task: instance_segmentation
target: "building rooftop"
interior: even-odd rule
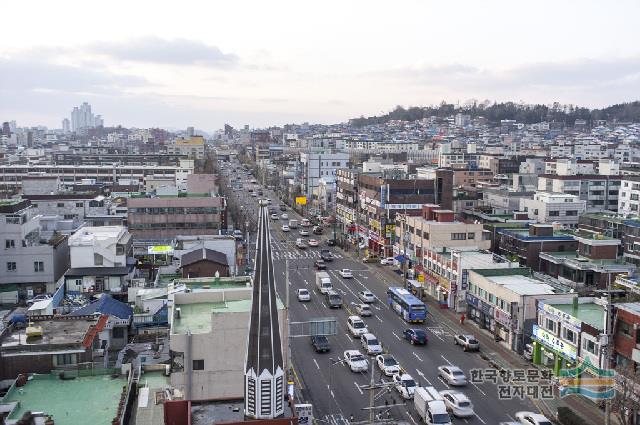
[[[557,293],[552,286],[527,276],[511,275],[509,276],[492,276],[488,278],[495,283],[504,287],[519,295],[540,295],[553,294]]]
[[[56,375],[32,375],[33,379],[29,380],[25,386],[18,388],[12,387],[2,400],[3,403],[17,403],[8,420],[19,420],[26,411],[33,411],[44,412],[52,416],[56,424],[69,425],[82,425],[86,424],[99,425],[110,425],[116,414],[123,387],[127,385],[125,377],[115,377],[105,375],[76,377],[70,380],[62,380]]]
[[[552,236],[530,236],[528,228],[522,229],[518,229],[510,228],[508,229],[500,230],[500,233],[509,234],[514,236],[519,239],[524,240],[545,240],[549,239],[560,240],[573,240],[575,239],[573,234],[568,232],[560,231],[554,231]]]
[[[576,252],[564,251],[562,252],[544,252],[540,253],[540,255],[553,257],[559,260],[573,260],[582,264],[586,266],[590,264],[595,266],[620,265],[629,265],[630,268],[636,268],[631,264],[626,262],[622,259],[592,259],[580,255]]]
[[[36,338],[26,336],[24,330],[16,330],[6,335],[2,341],[2,350],[30,351],[32,349],[42,349],[50,345],[81,345],[91,325],[96,325],[98,322],[98,317],[91,318],[80,318],[73,320],[52,320],[34,321],[31,325],[42,327],[44,336]]]
[[[586,303],[578,304],[576,309],[572,303],[554,304],[548,303],[553,307],[578,319],[598,329],[604,329],[604,309],[601,305],[593,303]]]
[[[163,371],[159,370],[157,371],[143,372],[140,378],[137,404],[137,408],[135,416],[135,421],[136,425],[152,425],[159,424],[164,422],[164,408],[163,403],[156,403],[155,397],[155,393],[171,386],[169,377],[165,375]],[[148,390],[144,390],[145,386]]]

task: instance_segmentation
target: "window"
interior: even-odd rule
[[[555,210],[553,211],[549,211],[548,214],[550,216],[559,216],[559,211]]]
[[[37,272],[44,272],[44,263],[41,261],[35,261],[34,264],[34,271]]]
[[[567,210],[566,212],[566,216],[576,216],[578,215],[578,211],[576,210]]]
[[[467,239],[475,239],[475,233],[468,233],[467,235]]]
[[[5,247],[6,249],[15,248],[15,241],[13,240],[5,240]]]
[[[590,353],[595,355],[597,350],[597,346],[594,341],[587,339],[583,339],[582,346],[583,349]]]
[[[203,359],[201,360],[193,360],[193,370],[204,370],[204,361]]]
[[[577,342],[577,335],[573,330],[563,327],[562,330],[562,335],[563,339],[564,339],[571,342],[574,344],[578,343]]]
[[[14,272],[17,270],[17,266],[16,262],[7,262],[7,271],[10,272]]]
[[[466,233],[451,233],[451,240],[466,240]]]
[[[103,265],[103,256],[97,253],[94,253],[94,265],[98,266]]]
[[[54,355],[54,366],[71,365],[76,364],[77,362],[77,356],[76,352],[71,354],[60,354]]]
[[[548,318],[545,318],[545,328],[550,331],[554,333],[555,333],[556,329],[556,322]]]
[[[81,202],[76,202],[75,206],[79,208],[82,208],[83,207],[83,203]]]
[[[112,337],[117,339],[121,339],[124,338],[124,328],[122,327],[114,327],[112,331]]]
[[[62,208],[66,205],[63,203],[57,203],[57,207],[60,208]]]
[[[631,326],[627,323],[620,321],[618,323],[618,329],[620,333],[626,337],[631,337]]]

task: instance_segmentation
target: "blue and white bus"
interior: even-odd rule
[[[426,320],[427,309],[425,304],[408,290],[400,287],[390,287],[387,292],[388,300],[387,299],[388,305],[406,321],[412,323],[420,323]]]

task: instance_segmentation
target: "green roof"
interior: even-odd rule
[[[492,276],[509,276],[513,275],[528,276],[532,273],[529,268],[517,267],[512,268],[490,269],[476,269],[470,270],[480,275],[485,277]]]
[[[602,330],[604,327],[604,308],[600,305],[593,303],[578,304],[576,309],[573,304],[550,304],[551,306],[580,320],[598,329]]]
[[[71,380],[61,380],[55,375],[33,375],[33,379],[28,381],[24,387],[19,388],[13,387],[2,400],[4,403],[17,402],[17,406],[10,415],[8,419],[19,420],[26,411],[42,411],[52,416],[56,424],[67,425],[82,425],[86,424],[99,425],[110,425],[117,412],[118,405],[123,388],[128,383],[124,377],[113,378],[108,374],[106,375],[77,377]]]

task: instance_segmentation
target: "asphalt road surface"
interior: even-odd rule
[[[306,238],[322,239],[320,246],[299,250],[295,245],[299,228],[283,233],[280,226],[289,220],[273,220],[271,227],[274,263],[279,297],[285,301],[285,262],[288,258],[290,290],[290,322],[301,322],[316,318],[335,317],[337,322],[337,334],[329,337],[331,348],[330,353],[316,354],[308,337],[296,337],[296,326],[292,327],[290,340],[293,366],[295,372],[297,392],[305,401],[313,404],[315,418],[330,423],[344,423],[341,419],[353,417],[356,421],[368,419],[369,392],[360,387],[370,384],[370,373],[352,373],[343,363],[333,363],[340,360],[347,349],[361,349],[360,341],[349,335],[346,326],[347,317],[354,313],[353,304],[358,302],[357,291],[369,289],[376,297],[376,302],[372,305],[373,315],[364,319],[370,332],[375,334],[387,352],[391,353],[420,386],[433,386],[440,391],[450,387],[438,377],[437,367],[441,365],[456,365],[463,369],[469,378],[469,369],[489,367],[478,353],[467,353],[453,343],[453,336],[437,314],[429,313],[426,323],[419,325],[409,325],[386,305],[386,287],[401,286],[399,277],[393,284],[388,277],[380,273],[381,267],[394,267],[363,263],[355,258],[356,252],[346,253],[334,247],[327,247],[326,240],[332,234],[328,228],[323,236],[312,235]],[[528,399],[499,400],[497,385],[490,383],[470,384],[460,389],[473,403],[477,416],[464,419],[453,418],[453,423],[475,423],[487,425],[514,420],[515,411],[536,410]],[[315,271],[313,264],[322,248],[329,248],[337,258],[327,266],[334,286],[343,296],[343,309],[329,309],[322,296],[315,289]],[[413,400],[404,401],[396,390],[375,390],[375,406],[402,405],[376,411],[397,421],[418,424],[420,420],[413,406]],[[246,189],[251,186],[247,181],[243,190],[235,191],[230,195],[238,199],[248,213],[248,218],[256,220],[258,199],[251,196]],[[427,329],[429,340],[427,346],[414,346],[402,339],[402,331],[410,327]],[[304,303],[297,301],[295,290],[306,287],[312,294],[312,301]],[[353,271],[353,279],[342,279],[336,271],[346,267]],[[274,193],[263,189],[263,198],[271,198],[275,207],[281,205]],[[374,372],[376,382],[389,381],[376,366]],[[287,208],[289,218],[302,219],[295,213]]]

